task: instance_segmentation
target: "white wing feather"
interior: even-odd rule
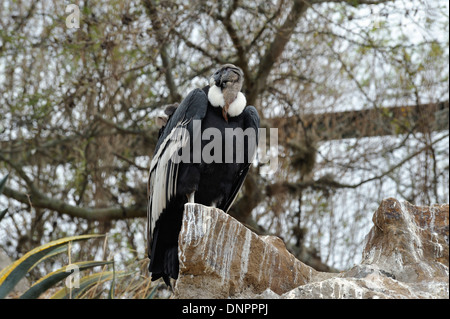
[[[180,149],[186,146],[189,140],[189,135],[186,126],[190,121],[180,121],[165,139],[160,146],[157,152],[151,161],[148,184],[148,193],[149,201],[147,209],[147,213],[148,221],[147,225],[148,229],[148,236],[147,240],[148,244],[148,252],[150,253],[154,230],[156,222],[162,212],[166,207],[168,203],[176,193],[176,189],[178,173],[178,161],[174,160]]]

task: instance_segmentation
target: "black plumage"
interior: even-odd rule
[[[168,286],[171,278],[177,279],[179,270],[178,257],[178,236],[181,228],[184,206],[188,201],[210,206],[214,206],[227,212],[238,194],[250,167],[256,148],[258,140],[259,116],[254,106],[246,106],[245,97],[239,92],[242,86],[243,75],[241,70],[232,65],[225,65],[214,74],[209,86],[193,90],[172,113],[165,126],[161,129],[154,156],[151,163],[148,187],[149,200],[148,207],[148,249],[150,261],[149,270],[152,274],[152,281],[162,277]],[[240,145],[239,138],[232,137],[233,143],[228,143],[224,140],[230,137],[230,131],[239,133],[243,131],[248,133]],[[205,138],[204,132],[210,128],[216,133],[209,138]],[[220,148],[211,147],[214,138],[220,138]],[[183,155],[181,161],[177,155]],[[230,162],[230,154],[234,154]]]

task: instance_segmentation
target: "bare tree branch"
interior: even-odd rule
[[[233,2],[229,9],[228,9],[225,17],[218,15],[217,18],[221,21],[228,33],[230,37],[237,52],[238,60],[234,63],[242,69],[244,73],[245,81],[248,81],[249,79],[248,60],[247,60],[245,48],[241,40],[238,35],[236,30],[233,25],[231,17],[238,6],[238,0],[233,0]]]
[[[178,92],[177,87],[174,80],[172,72],[172,64],[169,55],[167,51],[167,44],[166,39],[167,35],[162,27],[162,23],[158,15],[158,11],[156,5],[153,0],[143,0],[143,3],[152,22],[153,28],[155,29],[158,41],[161,46],[160,51],[160,56],[162,61],[163,67],[163,71],[165,75],[167,85],[169,90],[170,96],[170,103],[178,102],[181,100],[181,96]]]
[[[295,194],[305,189],[309,188],[317,190],[326,190],[344,188],[354,189],[373,181],[382,179],[384,177],[389,175],[409,161],[420,154],[433,145],[449,137],[449,135],[447,134],[431,142],[431,145],[427,145],[414,152],[406,157],[395,165],[392,166],[388,169],[370,178],[361,181],[355,184],[349,184],[338,182],[331,176],[325,176],[316,180],[312,180],[295,183],[287,182],[280,182],[271,184],[266,186],[266,194],[270,197],[287,191]]]
[[[61,214],[88,220],[105,221],[118,220],[141,217],[146,217],[146,207],[145,203],[140,205],[134,205],[126,207],[91,208],[88,208],[70,205],[63,201],[54,198],[50,198],[38,191],[34,191],[29,194],[20,192],[9,187],[4,187],[4,193],[5,195],[18,201],[25,204],[30,205],[30,201],[34,208],[42,208],[51,210]]]
[[[309,1],[311,4],[326,3],[345,3],[350,5],[355,6],[363,4],[368,5],[376,5],[385,3],[389,2],[393,2],[396,0],[313,0]]]
[[[283,25],[278,30],[276,35],[260,63],[258,71],[254,80],[253,87],[249,88],[249,93],[247,97],[248,104],[255,104],[256,99],[263,89],[272,68],[284,50],[286,45],[290,39],[299,20],[309,6],[304,0],[295,0],[291,9]]]

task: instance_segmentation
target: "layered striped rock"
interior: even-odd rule
[[[434,298],[449,299],[449,205],[416,206],[406,202],[401,202],[393,198],[388,198],[382,202],[373,216],[374,225],[367,236],[361,263],[347,271],[340,273],[336,277],[298,287],[280,297],[290,299],[318,298],[347,299],[359,298],[363,299],[376,298],[391,299]]]
[[[289,253],[280,238],[268,236],[261,237],[252,232],[232,217],[217,209],[195,204],[186,204],[179,240],[180,273],[175,288],[175,297],[182,298],[298,298],[302,299],[313,298],[339,299],[350,298],[449,298],[449,205],[416,206],[390,198],[383,201],[373,217],[374,225],[367,236],[361,263],[348,270],[338,274],[318,272],[302,263]]]
[[[317,272],[310,267],[305,265],[288,252],[282,240],[273,236],[258,236],[229,215],[218,209],[196,204],[186,204],[181,232],[179,238],[179,250],[180,272],[175,288],[176,296],[180,298],[224,298],[249,292],[259,294],[269,289],[279,295],[289,291],[298,286],[308,283]]]
[[[449,205],[417,206],[391,198],[383,201],[373,217],[374,226],[369,233],[363,253],[362,265],[375,265],[386,272],[399,281],[407,283],[414,283],[442,278],[448,281],[449,253]]]

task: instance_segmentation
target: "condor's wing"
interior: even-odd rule
[[[255,107],[251,106],[246,106],[243,112],[244,120],[244,125],[243,130],[245,131],[250,127],[255,133],[253,139],[250,137],[244,147],[245,154],[249,154],[248,159],[246,155],[246,162],[239,164],[240,166],[237,176],[234,180],[231,193],[225,204],[221,209],[227,213],[236,198],[240,189],[241,189],[244,181],[248,173],[249,169],[256,154],[259,138],[259,131],[260,119],[257,111]]]
[[[163,211],[176,194],[179,163],[175,158],[178,153],[189,141],[192,136],[192,121],[197,119],[202,120],[206,113],[208,102],[206,94],[201,89],[195,89],[184,99],[172,115],[161,133],[156,146],[154,155],[151,162],[150,167],[147,191],[148,195],[147,217],[148,221],[147,225],[148,239],[147,237],[148,251],[150,255],[153,239],[153,233],[156,222]]]

